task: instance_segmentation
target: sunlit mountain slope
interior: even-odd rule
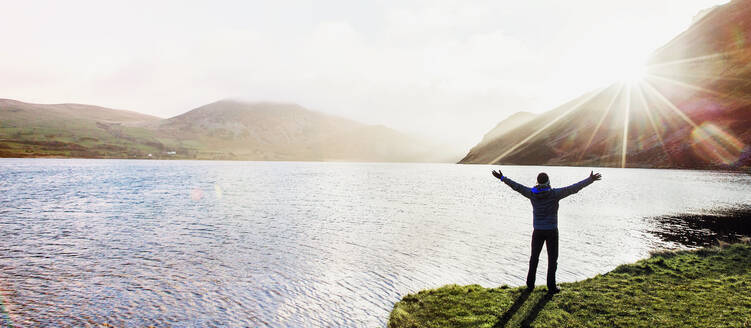
[[[622,81],[584,95],[548,112],[538,115],[535,119],[492,141],[474,147],[459,163],[611,166],[622,167],[703,168],[719,169],[748,167],[751,163],[751,36],[751,0],[736,0],[705,13],[686,31],[652,54],[642,76]]]

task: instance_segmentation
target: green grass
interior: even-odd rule
[[[751,246],[744,244],[736,244],[725,247],[706,248],[694,251],[664,252],[633,264],[621,265],[609,273],[581,281],[560,284],[562,292],[550,297],[543,286],[530,293],[525,293],[522,287],[483,288],[477,285],[464,286],[450,285],[405,296],[402,300],[396,303],[389,318],[388,327],[582,327],[751,327]]]
[[[71,157],[94,158],[157,158],[161,159],[188,158],[186,149],[175,147],[178,142],[174,140],[158,140],[154,132],[144,128],[123,126],[113,133],[96,126],[95,122],[65,122],[56,125],[52,124],[42,126],[21,128],[11,127],[0,127],[0,157]],[[179,151],[178,155],[165,155],[166,151]],[[147,157],[150,152],[154,157]]]

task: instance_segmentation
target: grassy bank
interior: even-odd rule
[[[545,287],[539,287],[530,294],[520,287],[483,288],[477,285],[463,286],[451,285],[406,296],[394,306],[387,325],[391,328],[406,327],[555,327],[569,326],[582,327],[657,327],[751,327],[751,246],[742,244],[688,251],[658,253],[647,259],[618,267],[611,272],[578,282],[560,284],[561,293],[551,296],[547,295]]]

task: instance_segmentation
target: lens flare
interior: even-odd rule
[[[0,295],[0,327],[13,327],[13,326],[9,312],[6,307],[7,302],[4,301],[5,297],[4,298],[1,292]]]
[[[691,134],[692,146],[695,153],[704,160],[708,162],[725,164],[726,165],[731,165],[737,162],[741,155],[746,145],[728,132],[726,132],[716,125],[710,122],[705,122],[693,129]]]
[[[203,190],[199,189],[200,188],[196,188],[191,191],[190,196],[193,201],[198,201],[202,199],[203,197]]]
[[[223,191],[219,184],[214,184],[214,188],[215,194],[217,199],[222,199],[223,195]]]

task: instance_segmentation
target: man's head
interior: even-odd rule
[[[538,174],[537,179],[538,184],[545,184],[549,183],[549,178],[547,174],[543,172],[542,172]]]

